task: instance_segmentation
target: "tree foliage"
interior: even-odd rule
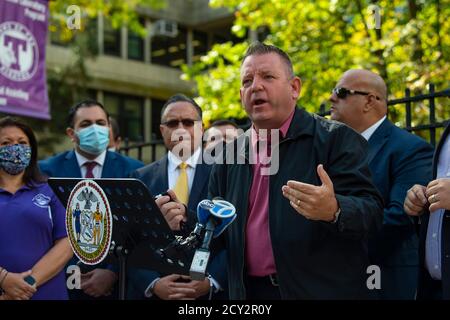
[[[351,68],[365,68],[379,73],[385,80],[388,86],[390,99],[403,97],[405,88],[410,88],[413,94],[425,91],[427,83],[435,83],[437,90],[448,88],[450,78],[450,42],[449,1],[429,0],[392,0],[388,1],[340,0],[211,0],[210,4],[215,7],[227,7],[235,12],[234,32],[243,39],[243,43],[234,45],[230,43],[216,45],[197,63],[190,68],[185,67],[185,79],[196,81],[199,100],[209,120],[231,117],[241,117],[245,114],[240,106],[239,91],[239,68],[242,56],[248,44],[244,37],[249,30],[269,30],[268,35],[261,40],[279,46],[289,54],[294,64],[294,71],[302,78],[303,86],[299,103],[310,111],[318,111],[320,104],[326,102],[333,87],[342,73]],[[445,100],[440,100],[437,116],[441,118],[448,118],[449,112],[444,107]],[[419,119],[428,112],[422,104],[417,104],[414,110]],[[374,10],[380,8],[381,20],[380,29],[377,28]],[[390,111],[394,119],[399,119],[403,112],[399,107]]]
[[[166,0],[69,0],[54,0],[49,2],[50,18],[50,23],[49,28],[51,32],[58,32],[63,40],[69,40],[75,35],[74,30],[67,27],[68,18],[76,12],[69,8],[75,6],[80,9],[82,17],[79,31],[83,31],[87,28],[89,19],[92,19],[101,14],[111,22],[112,27],[116,29],[122,26],[126,26],[131,30],[145,37],[147,31],[144,26],[139,21],[138,7],[144,8],[161,9],[166,6]]]

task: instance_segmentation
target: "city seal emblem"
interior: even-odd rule
[[[92,180],[82,180],[73,188],[68,201],[66,212],[66,229],[74,253],[84,264],[93,265],[100,263],[108,255],[112,234],[112,216],[108,200],[104,192],[98,184]]]

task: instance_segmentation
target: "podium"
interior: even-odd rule
[[[48,182],[58,198],[66,208],[66,228],[74,234],[69,237],[74,252],[83,263],[85,258],[80,258],[79,248],[94,250],[102,243],[99,235],[100,231],[111,230],[109,249],[104,259],[108,264],[119,265],[119,299],[125,300],[127,267],[141,268],[155,270],[163,274],[170,274],[174,273],[188,275],[193,253],[178,251],[168,257],[163,254],[161,249],[169,247],[176,239],[148,189],[139,179],[99,179],[49,178]],[[104,212],[110,211],[111,217],[111,226],[107,223],[106,214],[101,218],[101,207],[107,208],[100,203],[104,196],[107,200],[110,210],[105,209]],[[97,196],[88,194],[89,186],[94,186],[99,192]],[[104,260],[102,258],[95,264],[95,260],[89,264],[94,266]],[[105,223],[100,230],[101,220]]]

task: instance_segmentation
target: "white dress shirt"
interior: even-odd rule
[[[382,123],[386,118],[386,116],[385,116],[382,118],[374,124],[360,134],[365,138],[368,141],[373,134],[376,130]]]
[[[99,155],[94,159],[92,160],[88,159],[82,155],[80,154],[75,150],[75,154],[77,159],[78,164],[80,168],[83,179],[86,175],[87,169],[85,165],[83,165],[87,162],[91,162],[94,161],[98,164],[94,167],[93,171],[93,174],[95,179],[101,178],[104,164],[106,156],[106,150]]]
[[[183,161],[176,156],[170,150],[168,153],[168,187],[173,190],[176,184],[180,171],[178,167]],[[200,157],[202,148],[197,148],[193,155],[184,162],[188,165],[186,169],[188,178],[188,182],[189,194],[191,190],[195,174],[195,169]]]

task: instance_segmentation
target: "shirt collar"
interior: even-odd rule
[[[287,134],[289,128],[291,124],[295,111],[295,107],[294,110],[292,112],[279,129],[281,137],[281,138],[285,138]],[[252,132],[251,130],[252,136],[252,143],[253,147],[255,147],[258,140],[260,140],[260,138],[253,124],[252,126]]]
[[[385,116],[382,118],[374,124],[360,134],[368,141],[373,134],[386,118],[386,116]]]
[[[104,151],[100,154],[94,159],[88,159],[82,155],[80,154],[75,150],[75,154],[79,165],[79,167],[81,167],[87,162],[95,161],[99,166],[103,166],[105,161],[107,150]]]
[[[177,169],[178,167],[183,161],[170,151],[168,153],[168,165],[169,163],[168,169],[169,171],[173,171]],[[184,162],[191,168],[195,168],[195,167],[198,163],[199,158],[201,154],[201,150],[202,150],[199,146],[196,151],[185,161]]]

